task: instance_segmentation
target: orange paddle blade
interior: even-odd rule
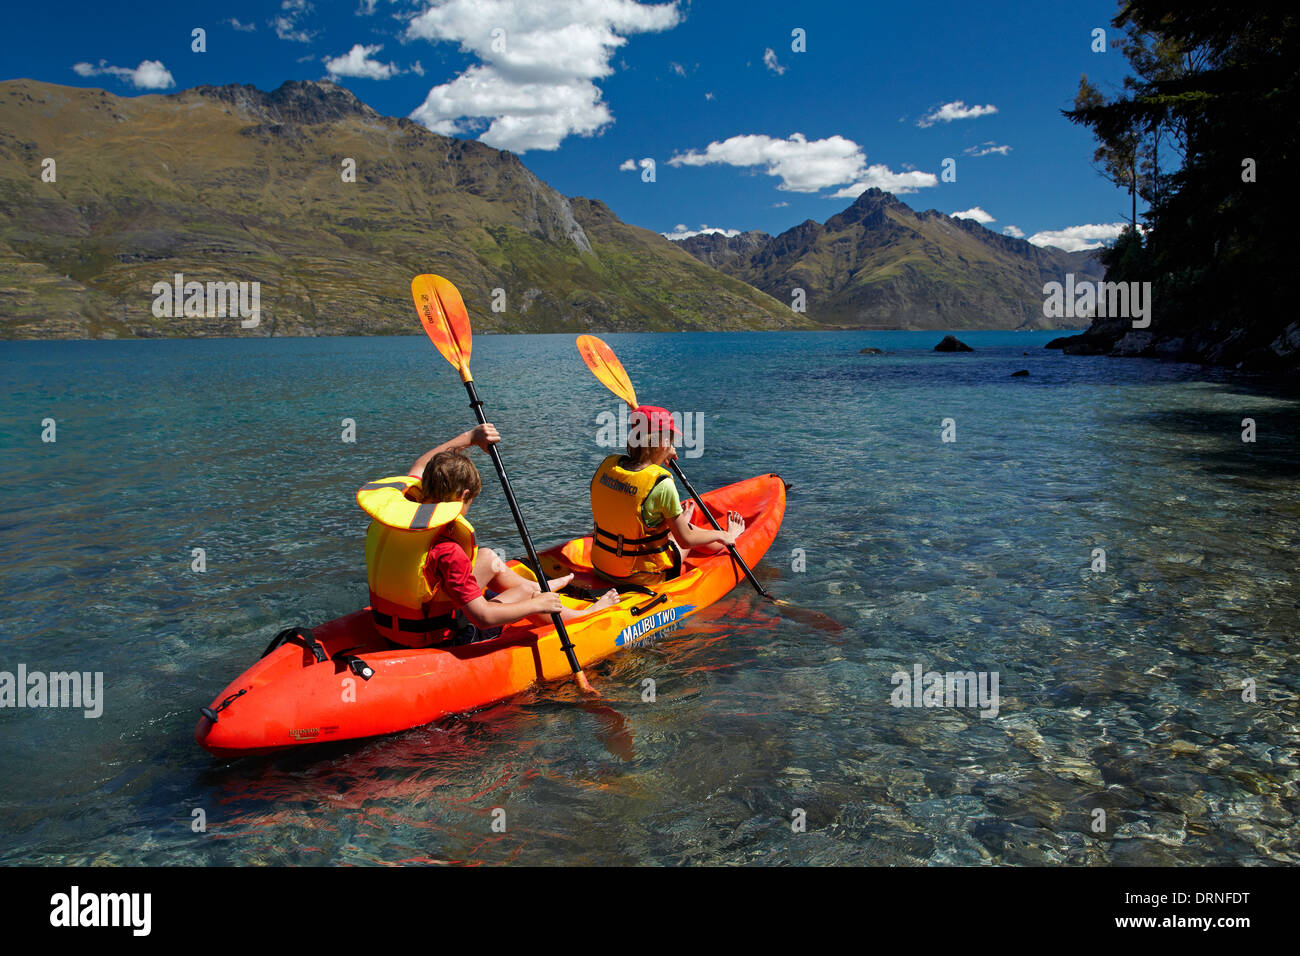
[[[472,346],[472,333],[467,313],[460,293],[451,282],[439,276],[426,274],[416,277],[412,282],[412,293],[416,309],[426,333],[440,353],[460,372],[463,381],[470,381],[469,364]]]
[[[582,335],[577,338],[576,343],[581,356],[588,367],[604,385],[634,409],[638,406],[634,389],[627,373],[610,347],[599,338],[591,335]]]

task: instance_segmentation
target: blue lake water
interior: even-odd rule
[[[1300,401],[1201,367],[1048,353],[1046,333],[959,332],[974,354],[934,354],[940,333],[856,333],[607,335],[645,401],[703,416],[703,456],[682,462],[699,490],[775,470],[792,484],[785,526],[759,570],[770,590],[805,610],[780,613],[741,588],[672,636],[591,669],[607,708],[587,707],[568,682],[538,688],[509,703],[388,738],[277,758],[216,761],[192,741],[197,709],[252,662],[280,627],[323,622],[365,604],[364,517],[352,500],[360,482],[407,469],[420,452],[474,424],[457,376],[422,337],[36,343],[0,342],[0,439],[7,495],[0,525],[0,670],[103,672],[103,716],[62,709],[0,709],[0,863],[490,863],[1271,864],[1300,862],[1300,748],[1297,547],[1300,543]],[[586,485],[599,459],[596,415],[619,407],[583,366],[568,335],[478,337],[472,367],[534,537],[550,545],[587,527]],[[893,707],[891,674],[922,670],[996,673],[1001,694],[996,718],[969,707]],[[485,466],[485,492],[472,515],[484,543],[519,553],[510,513]],[[202,548],[207,572],[191,571],[192,548]],[[644,678],[656,679],[657,701],[642,701]],[[44,418],[55,419],[56,442],[41,441]],[[492,831],[495,808],[506,810],[507,832]],[[343,418],[355,421],[356,442],[342,442]],[[1244,418],[1255,420],[1256,442],[1242,442]]]

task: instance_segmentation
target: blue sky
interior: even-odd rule
[[[1083,72],[1107,90],[1117,90],[1126,68],[1119,51],[1092,52],[1094,28],[1113,36],[1114,0],[975,4],[950,0],[928,4],[785,2],[775,0],[657,3],[614,0],[350,0],[336,3],[284,0],[186,5],[146,1],[126,7],[84,3],[21,5],[10,10],[3,48],[4,78],[23,77],[132,95],[210,84],[245,83],[271,90],[285,80],[333,78],[383,114],[414,117],[432,128],[517,151],[538,175],[565,194],[600,198],[625,221],[664,233],[708,227],[778,233],[809,218],[821,221],[845,208],[867,184],[887,186],[913,208],[971,212],[995,232],[1011,227],[1036,241],[1074,248],[1111,233],[1128,210],[1128,197],[1093,170],[1091,136],[1063,119]],[[206,29],[206,53],[192,52],[191,30]],[[956,160],[956,182],[941,181],[944,158]],[[655,181],[644,182],[639,163],[653,158]],[[804,52],[793,51],[795,29],[804,31]]]

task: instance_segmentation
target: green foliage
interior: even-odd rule
[[[1110,99],[1084,87],[1069,118],[1092,129],[1099,142],[1098,153],[1111,157],[1138,143],[1129,174],[1135,193],[1147,201],[1145,241],[1130,233],[1107,255],[1108,277],[1150,280],[1157,287],[1155,322],[1165,334],[1191,337],[1213,360],[1228,361],[1266,346],[1295,315],[1280,279],[1291,270],[1292,193],[1300,97],[1300,18],[1280,4],[1179,3],[1174,0],[1129,0],[1112,22],[1126,33],[1122,46],[1133,70],[1121,94]],[[1211,348],[1212,332],[1237,329],[1231,354]],[[1252,183],[1242,174],[1246,160],[1253,160],[1258,174]]]

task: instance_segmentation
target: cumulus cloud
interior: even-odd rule
[[[963,150],[964,154],[974,157],[980,157],[992,154],[1007,155],[1011,150],[1010,145],[995,145],[994,141],[987,141],[976,146],[972,146]]]
[[[729,238],[741,234],[739,229],[727,229],[703,225],[697,230],[688,230],[684,224],[678,224],[672,233],[661,233],[665,238],[675,241],[683,240],[694,236],[706,234],[719,234]]]
[[[1052,246],[1071,252],[1100,248],[1106,242],[1116,239],[1127,225],[1123,221],[1109,224],[1088,224],[1069,227],[1061,230],[1040,231],[1029,237],[1028,241],[1037,246]]]
[[[781,178],[778,188],[798,192],[814,192],[827,187],[854,181],[864,169],[865,156],[860,146],[853,141],[837,135],[825,139],[809,141],[803,134],[795,133],[786,139],[777,139],[764,135],[738,135],[725,140],[712,142],[702,151],[689,151],[675,155],[667,161],[673,166],[700,166],[720,164],[742,167],[761,166],[767,174]]]
[[[72,68],[79,76],[86,77],[101,75],[112,75],[139,89],[166,89],[176,85],[173,77],[161,61],[145,60],[133,69],[111,66],[102,58],[97,66],[84,62],[76,63]]]
[[[375,54],[382,50],[382,45],[369,45],[355,44],[347,54],[332,58],[324,58],[325,67],[332,78],[349,77],[385,80],[401,72],[393,63],[386,64],[372,58]]]
[[[277,38],[288,41],[308,43],[313,39],[316,33],[300,27],[300,19],[314,10],[314,6],[307,0],[282,0],[281,7],[282,13],[269,22],[276,32]]]
[[[763,60],[765,67],[779,75],[783,75],[787,68],[779,64],[775,53],[772,48],[767,48],[764,53]]]
[[[1005,235],[1017,238],[1024,238],[1025,234],[1021,229],[1014,225],[1008,225],[1003,227],[1002,232]]]
[[[994,217],[980,207],[977,206],[963,211],[954,212],[949,215],[953,218],[960,218],[973,220],[981,224],[985,224],[995,221]]]
[[[967,106],[963,101],[957,100],[943,105],[934,109],[916,122],[918,127],[929,127],[938,122],[946,123],[961,119],[968,119],[996,113],[998,108],[990,104],[983,106]]]
[[[252,32],[256,31],[256,25],[252,23],[245,24],[240,22],[237,18],[231,18],[221,21],[231,26],[234,30],[242,32]]]
[[[619,165],[619,171],[632,171],[636,169],[637,164],[634,158],[629,158]]]
[[[595,81],[612,74],[611,59],[631,34],[661,32],[675,27],[683,18],[675,2],[647,5],[630,0],[500,0],[491,4],[476,0],[448,0],[411,18],[405,39],[458,43],[462,51],[479,59],[450,82],[434,87],[410,117],[438,134],[455,135],[489,124],[479,140],[491,146],[522,152],[532,149],[555,150],[567,135],[593,135],[614,119]]]
[[[935,187],[938,183],[938,178],[934,174],[918,171],[893,172],[886,165],[876,164],[867,168],[856,182],[832,194],[826,198],[846,198],[855,199],[869,188],[877,188],[890,193],[901,194],[913,193],[922,188]]]

